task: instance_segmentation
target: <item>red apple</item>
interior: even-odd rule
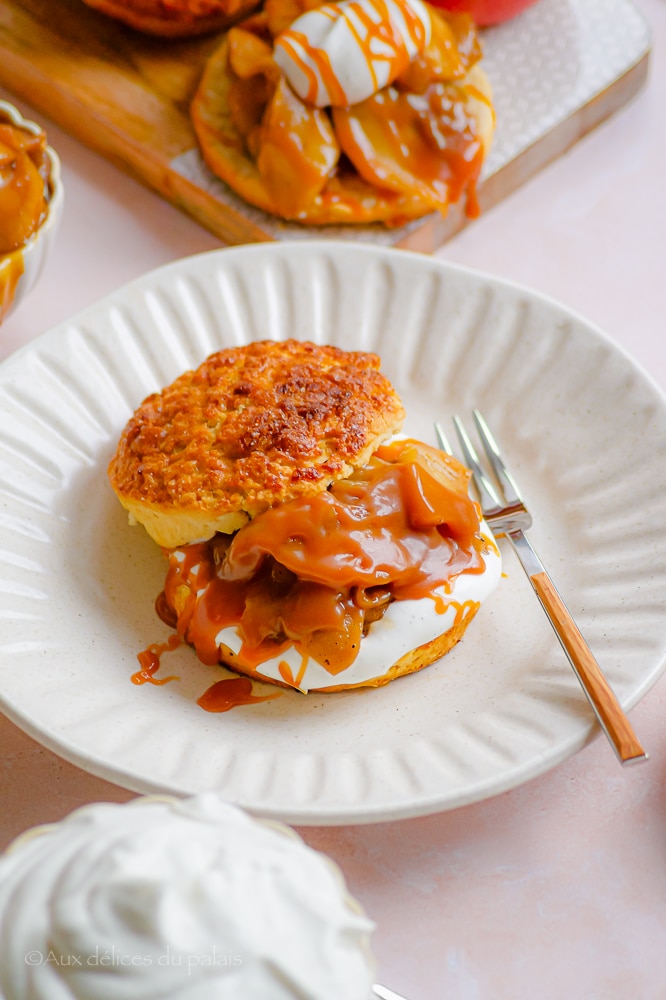
[[[478,25],[488,25],[497,24],[514,17],[528,7],[534,4],[537,0],[429,0],[432,5],[457,13],[464,12],[469,13]]]

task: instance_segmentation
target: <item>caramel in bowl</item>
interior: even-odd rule
[[[25,299],[40,277],[52,246],[63,204],[63,192],[59,157],[47,143],[44,131],[39,125],[24,118],[15,106],[0,99],[0,323]]]

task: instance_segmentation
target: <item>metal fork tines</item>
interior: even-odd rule
[[[628,719],[539,557],[524,533],[532,524],[532,519],[513,478],[507,469],[497,444],[480,412],[476,409],[473,414],[477,431],[496,481],[487,475],[460,418],[453,419],[466,465],[470,468],[485,520],[496,537],[505,537],[510,541],[595,713],[596,717],[622,764],[647,759],[647,754],[640,744]],[[454,454],[440,425],[434,424],[441,448]]]

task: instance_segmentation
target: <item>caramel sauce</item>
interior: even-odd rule
[[[133,684],[140,685],[147,683],[162,685],[173,680],[179,680],[178,676],[172,675],[162,678],[158,678],[154,676],[161,666],[161,655],[168,651],[172,651],[180,645],[181,639],[178,634],[174,634],[164,643],[153,643],[137,655],[141,669],[130,676]]]
[[[455,618],[453,627],[460,624],[468,617],[475,614],[478,610],[480,606],[479,602],[470,599],[462,603],[453,601],[449,602],[449,606],[454,608],[455,612]]]
[[[29,132],[9,124],[0,122],[0,254],[8,254],[24,245],[39,227],[47,212],[48,178],[44,176],[45,150],[46,141],[44,135],[36,136]]]
[[[237,706],[253,704],[270,700],[280,696],[281,692],[260,696],[253,695],[253,687],[250,678],[240,677],[220,680],[207,689],[201,697],[197,700],[197,704],[205,710],[214,713],[226,712]]]
[[[467,187],[465,209],[465,213],[469,219],[474,219],[480,216],[481,210],[477,192],[477,183],[476,179],[469,183]]]
[[[16,250],[0,261],[0,324],[8,313],[14,301],[17,285],[24,272],[24,262],[21,250]]]
[[[22,249],[35,233],[47,215],[48,207],[50,170],[46,148],[46,137],[43,132],[38,135],[0,119],[0,324],[8,314],[15,299],[18,283],[24,272],[24,261]]]
[[[301,664],[295,676],[290,666],[286,661],[281,661],[278,666],[279,673],[283,680],[292,687],[299,688],[305,674],[309,658],[303,655]]]
[[[286,682],[297,686],[310,656],[334,676],[349,667],[357,656],[367,616],[376,621],[390,601],[433,597],[438,588],[450,589],[459,573],[483,573],[486,544],[480,536],[477,510],[467,494],[469,473],[457,462],[433,448],[408,440],[380,448],[366,466],[319,494],[287,502],[265,511],[231,537],[218,534],[211,540],[171,551],[162,606],[177,617],[178,635],[194,646],[201,661],[212,665],[220,660],[218,634],[228,626],[236,628],[242,644],[232,656],[240,666],[252,670],[293,646],[304,659],[297,678],[284,660],[279,671]],[[447,610],[443,601],[437,610]]]
[[[347,100],[345,92],[339,83],[330,63],[329,55],[322,50],[310,46],[307,36],[300,32],[291,30],[280,38],[281,44],[308,81],[308,89],[304,98],[305,103],[314,104],[318,90],[318,72],[333,104],[346,104]],[[309,60],[315,65],[316,71],[305,58],[301,57],[297,46],[301,46]]]
[[[349,22],[359,47],[362,51],[372,76],[375,89],[379,88],[379,81],[375,68],[376,63],[388,63],[388,83],[392,82],[409,64],[410,58],[407,42],[402,35],[394,29],[390,14],[390,9],[386,0],[375,0],[369,5],[377,16],[376,20],[363,6],[354,4],[353,8],[355,16],[364,27],[364,35],[356,30],[353,20]],[[424,48],[426,41],[426,29],[409,4],[394,0],[403,17],[411,44],[419,51]]]

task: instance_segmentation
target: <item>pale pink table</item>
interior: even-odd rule
[[[301,830],[308,843],[331,854],[378,925],[374,940],[379,980],[415,1000],[657,1000],[666,994],[666,680],[659,682],[630,715],[651,757],[649,763],[622,771],[603,737],[552,772],[493,800],[432,817],[373,826]],[[530,285],[557,298],[605,329],[666,388],[666,109],[666,5],[663,0],[637,0],[655,33],[649,84],[631,104],[439,252],[441,256]],[[57,252],[33,297],[0,329],[0,357],[137,276],[172,259],[219,246],[212,236],[51,125],[48,134],[63,158],[67,202]],[[133,794],[90,776],[46,751],[0,717],[0,847],[30,825],[55,820],[89,800],[128,800]]]

